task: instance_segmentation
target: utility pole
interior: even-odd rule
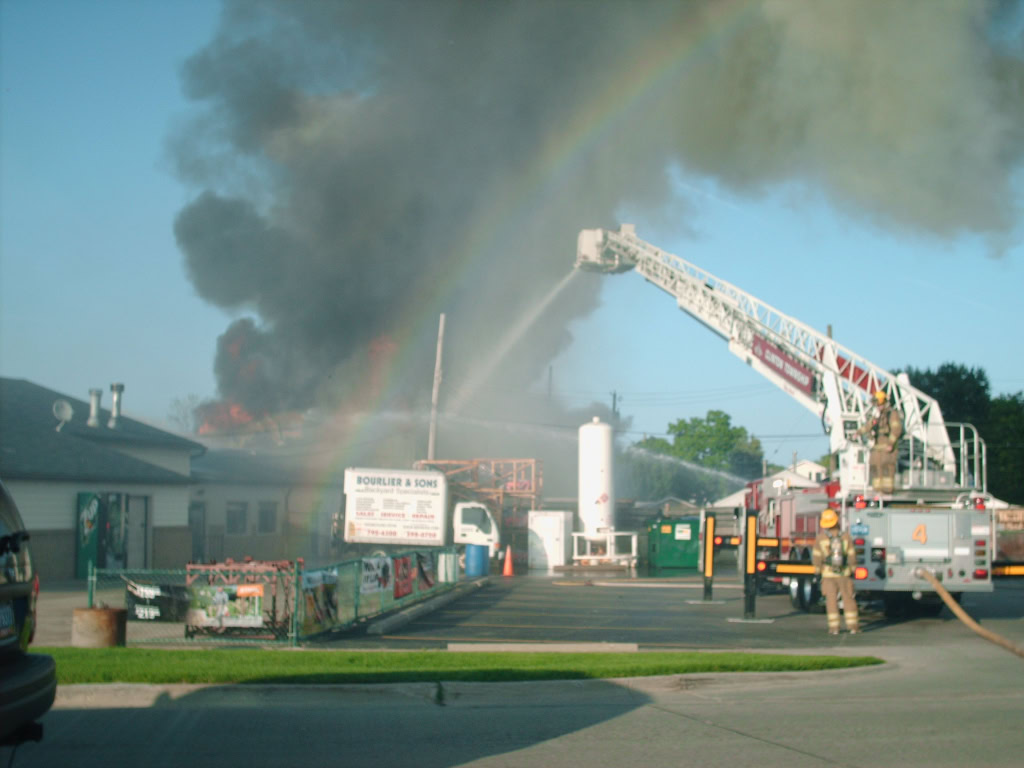
[[[440,313],[434,377],[433,383],[427,454],[427,460],[433,460],[435,456],[436,432],[437,413],[439,396],[439,390],[442,378],[442,360],[443,340],[445,324],[445,313]]]
[[[618,398],[616,390],[611,392],[612,402],[612,413],[615,418],[618,419],[618,410],[617,406]]]

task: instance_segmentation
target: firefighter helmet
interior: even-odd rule
[[[874,394],[876,401],[880,404],[884,403],[887,399],[887,393],[883,390],[876,390]]]
[[[838,516],[835,510],[831,508],[826,508],[822,513],[820,517],[820,526],[823,528],[832,528],[838,524]]]

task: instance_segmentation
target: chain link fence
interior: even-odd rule
[[[455,588],[459,575],[456,548],[414,550],[335,563],[305,570],[303,561],[235,562],[188,566],[178,570],[108,569],[89,568],[88,607],[123,608],[126,613],[126,645],[147,645],[273,643],[296,645],[307,639],[328,639],[332,634],[347,632],[371,619],[391,613]]]

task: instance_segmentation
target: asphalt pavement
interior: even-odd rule
[[[592,681],[493,684],[444,682],[411,685],[273,686],[61,686],[54,709],[44,719],[45,741],[21,746],[15,756],[15,766],[258,766],[347,764],[440,766],[606,766],[639,765],[762,766],[1015,766],[1024,763],[1024,660],[976,636],[948,615],[936,619],[878,624],[870,633],[831,640],[822,635],[823,616],[791,617],[780,597],[759,601],[758,612],[777,614],[774,624],[738,624],[754,640],[764,631],[785,637],[791,623],[806,621],[807,638],[796,647],[770,647],[771,652],[850,653],[878,656],[883,666],[814,673],[716,674]],[[550,618],[556,636],[574,621],[588,619],[590,629],[575,633],[575,642],[609,642],[621,629],[612,621],[603,635],[600,607],[629,623],[638,619],[623,606],[640,600],[631,595],[685,588],[564,583],[567,579],[540,581],[524,577],[519,582],[497,581],[379,636],[382,647],[407,646],[388,637],[420,636],[419,645],[430,648],[443,636],[454,647],[469,635],[471,644],[510,642],[523,649],[574,645],[563,638],[524,640],[553,606],[515,608],[517,594],[547,595],[579,610]],[[1010,584],[985,600],[965,600],[965,607],[989,629],[1024,645],[1024,588]],[[716,649],[714,632],[738,606],[727,597],[714,617],[680,599],[661,597],[653,603],[679,609],[671,619],[662,607],[662,622],[707,628],[708,650]],[[75,599],[53,595],[43,600],[39,644],[50,644],[62,633],[60,613]],[[514,605],[505,627],[492,627],[504,605]]]

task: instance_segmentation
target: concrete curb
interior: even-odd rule
[[[489,577],[484,577],[468,582],[462,582],[449,592],[439,596],[414,605],[368,624],[366,631],[367,635],[379,635],[393,631],[424,615],[440,608],[472,591],[486,586],[489,582]]]

